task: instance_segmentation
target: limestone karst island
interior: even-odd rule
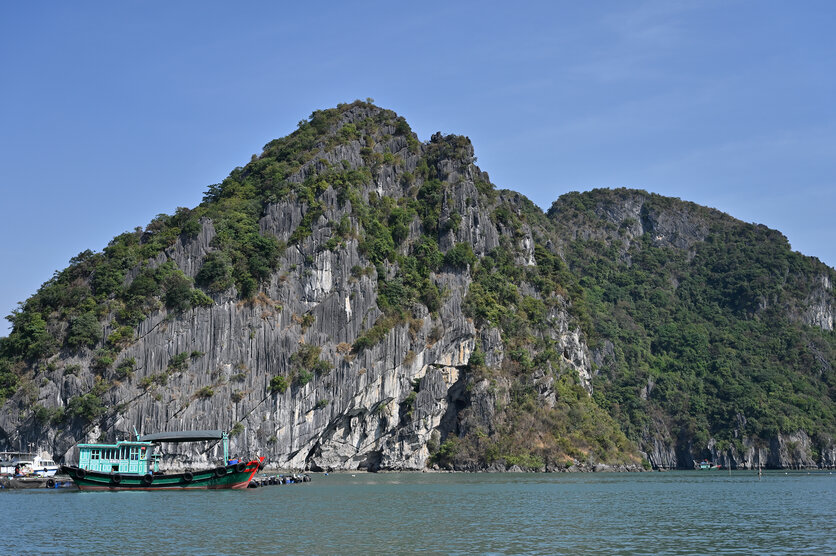
[[[114,238],[102,251],[82,251],[9,316],[14,328],[0,343],[0,447],[35,446],[60,462],[78,461],[79,445],[175,431],[220,430],[228,434],[229,454],[262,458],[268,467],[303,470],[625,470],[693,468],[703,462],[735,469],[836,467],[836,334],[833,329],[835,269],[794,251],[781,233],[699,205],[638,190],[599,190],[561,195],[545,213],[522,195],[496,187],[478,166],[468,137],[436,134],[423,143],[401,116],[363,101],[314,112],[289,136],[269,142],[262,153],[207,190],[199,207],[181,208]],[[209,464],[222,454],[174,443],[167,464]]]

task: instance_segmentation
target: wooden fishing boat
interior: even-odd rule
[[[164,490],[229,489],[246,489],[263,461],[263,457],[248,461],[229,460],[228,437],[223,430],[168,432],[137,436],[137,440],[119,441],[114,444],[79,444],[79,462],[77,466],[65,465],[61,467],[62,471],[70,476],[81,491]],[[221,440],[223,444],[224,459],[222,465],[202,470],[191,470],[180,473],[163,473],[159,471],[160,454],[154,450],[159,443],[208,441]]]

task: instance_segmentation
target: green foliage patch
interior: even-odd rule
[[[274,376],[271,380],[269,385],[269,389],[271,393],[275,393],[282,394],[286,391],[290,384],[287,378],[283,376]]]
[[[304,386],[315,376],[329,373],[333,366],[327,361],[320,359],[321,347],[310,344],[302,344],[297,351],[290,358],[290,363],[295,380],[300,386]]]
[[[628,226],[611,226],[613,242],[577,239],[568,245],[567,260],[575,273],[582,276],[576,302],[582,303],[589,315],[585,325],[592,348],[611,340],[614,356],[595,381],[595,400],[619,421],[630,437],[638,440],[653,413],[669,418],[672,436],[691,439],[696,449],[706,449],[710,437],[725,447],[739,441],[740,434],[766,443],[777,434],[803,430],[814,437],[836,431],[836,378],[825,362],[836,361],[836,335],[801,324],[792,314],[809,295],[821,275],[834,273],[818,261],[792,252],[786,239],[779,233],[761,226],[741,223],[707,209],[635,191],[644,197],[646,211],[683,210],[706,227],[707,237],[695,245],[693,253],[653,241],[648,232],[631,243],[628,252],[631,265],[622,264],[617,239]],[[635,193],[621,190],[564,195],[550,211],[574,228],[603,227],[598,207]]]

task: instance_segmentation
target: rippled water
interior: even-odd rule
[[[235,491],[84,493],[73,491],[0,491],[0,550],[6,554],[51,553],[331,554],[404,553],[471,554],[623,554],[642,553],[693,554],[836,554],[836,473],[765,473],[760,481],[753,472],[708,471],[631,474],[350,474],[314,475],[311,483]]]

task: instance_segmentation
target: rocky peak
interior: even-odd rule
[[[694,204],[650,194],[644,191],[627,189],[601,190],[596,189],[584,194],[571,193],[563,196],[553,204],[547,214],[564,232],[570,232],[572,239],[579,238],[584,240],[597,239],[608,243],[617,242],[621,244],[623,253],[627,252],[634,242],[645,236],[657,247],[672,247],[687,251],[691,250],[695,244],[704,240],[709,232],[707,213],[712,211]],[[597,220],[584,223],[584,214]]]
[[[774,383],[768,374],[746,383],[741,360],[774,363],[745,343],[765,331],[755,324],[780,314],[832,331],[833,271],[792,254],[773,231],[741,223],[710,209],[632,189],[563,195],[546,214],[518,192],[496,189],[477,163],[468,137],[436,133],[423,144],[399,115],[364,101],[313,112],[291,135],[269,142],[262,153],[208,189],[202,205],[158,217],[145,228],[118,236],[102,253],[83,253],[24,304],[9,338],[0,339],[0,439],[13,444],[33,442],[70,461],[78,441],[126,437],[132,432],[217,428],[229,429],[235,452],[265,454],[273,466],[318,469],[538,469],[594,469],[602,463],[637,469],[640,448],[655,466],[677,466],[702,449],[731,456],[755,441],[779,463],[794,457],[786,438],[810,438],[800,451],[809,453],[814,442],[833,461],[826,424],[782,439],[764,425],[772,417],[753,404],[742,410],[734,453],[722,425],[693,414],[695,407],[725,406],[721,395],[707,402],[699,394],[718,391],[712,375],[743,392]],[[781,398],[782,410],[799,398],[828,407],[826,398],[810,398],[833,365],[832,340],[788,327],[769,332],[804,346],[819,372],[796,398]],[[198,449],[181,446],[164,463],[171,467],[209,462],[218,457],[218,446]],[[740,328],[747,331],[731,349],[715,349]]]
[[[556,403],[559,388],[586,387],[574,403],[595,409],[590,397],[591,358],[580,329],[549,281],[538,286],[534,244],[545,236],[541,212],[519,194],[498,193],[477,165],[469,138],[438,133],[422,144],[397,114],[360,101],[313,113],[292,135],[267,143],[263,153],[208,190],[202,206],[158,219],[138,236],[119,236],[87,276],[88,288],[102,298],[100,332],[77,345],[65,331],[61,347],[29,366],[29,376],[0,412],[0,433],[11,442],[25,439],[48,447],[57,457],[74,458],[73,446],[79,441],[129,435],[134,426],[141,432],[215,427],[232,431],[234,451],[266,454],[274,466],[322,469],[422,469],[428,464],[480,469],[488,464],[477,456],[479,443],[503,444],[506,455],[490,463],[529,461],[527,467],[562,466],[571,461],[554,440],[545,440],[542,454],[529,454],[512,429],[497,426],[523,418],[515,392],[546,401],[549,412],[569,410]],[[217,448],[199,452],[183,445],[166,464],[173,466],[207,462],[217,456]],[[505,273],[504,292],[498,299],[490,289],[490,281]],[[31,300],[32,311],[46,303],[40,295]],[[488,296],[470,294],[473,283]],[[460,446],[463,455],[455,458],[451,447]],[[525,307],[509,322],[518,304]],[[102,282],[112,272],[117,282]],[[532,365],[539,356],[545,367]]]

